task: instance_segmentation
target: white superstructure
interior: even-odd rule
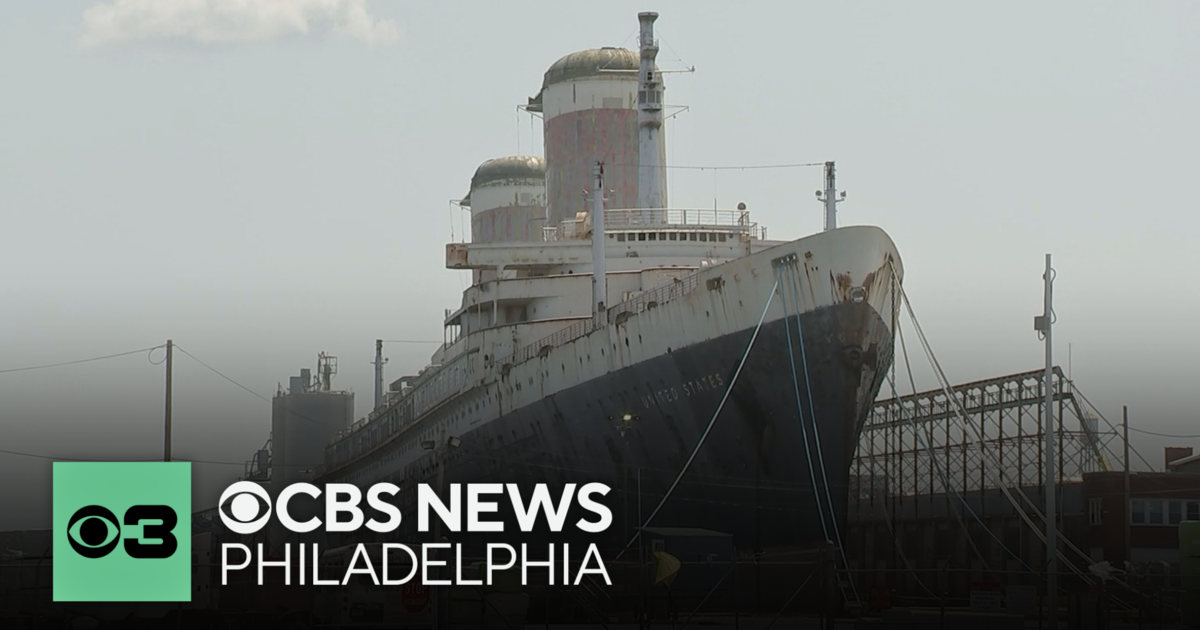
[[[890,328],[895,306],[889,282],[903,272],[891,238],[875,227],[840,228],[792,241],[770,241],[743,203],[735,209],[687,209],[666,207],[661,75],[654,66],[657,45],[652,26],[657,14],[641,14],[640,54],[612,48],[571,54],[553,64],[529,110],[543,113],[545,129],[545,221],[536,240],[488,239],[446,245],[446,269],[472,270],[475,281],[443,322],[450,334],[420,375],[399,379],[374,412],[345,431],[327,450],[322,474],[330,481],[359,482],[401,478],[405,467],[429,454],[422,444],[468,433],[556,393],[689,346],[754,328],[771,296],[780,259],[796,269],[793,293],[801,303],[792,307],[777,299],[766,312],[765,323],[779,322],[791,311],[809,312],[847,302],[867,302]],[[492,188],[473,184],[469,202],[474,218],[514,200],[516,206],[537,207],[537,177],[510,178]],[[667,394],[658,404],[678,403],[679,394],[721,386],[716,372],[694,383],[670,383],[671,375],[662,375]],[[512,440],[535,439],[532,425],[527,436],[514,429]],[[598,251],[604,252],[600,273],[593,278]]]

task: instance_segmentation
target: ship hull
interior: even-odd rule
[[[809,376],[806,384],[795,322],[774,321],[762,327],[735,382],[734,375],[754,331],[744,330],[661,356],[569,389],[507,415],[463,437],[462,445],[448,458],[444,483],[516,483],[526,488],[537,482],[560,488],[566,484],[605,483],[613,489],[604,502],[613,512],[612,536],[587,539],[622,546],[662,502],[649,526],[705,528],[732,535],[741,549],[815,546],[844,530],[850,460],[862,411],[874,400],[891,357],[891,338],[875,313],[856,315],[871,319],[867,368],[845,355],[845,344],[829,332],[833,321],[853,316],[856,305],[847,304],[800,316]],[[667,493],[697,446],[697,454],[673,491]],[[433,484],[436,470],[427,466],[416,475]],[[787,348],[789,332],[796,365],[794,380]],[[634,417],[622,437],[623,411]],[[599,403],[614,398],[631,403],[613,406]],[[729,398],[712,420],[730,383]],[[577,512],[569,522],[580,516],[593,520],[587,512]],[[711,421],[713,426],[701,445],[701,438]]]
[[[861,425],[891,363],[895,310],[893,278],[899,280],[898,255],[882,230],[857,228],[802,239],[698,273],[694,290],[640,311],[580,338],[544,348],[536,357],[505,368],[500,379],[469,389],[394,438],[386,438],[318,480],[366,484],[390,480],[403,488],[399,503],[406,517],[400,532],[376,538],[417,540],[415,512],[415,484],[460,483],[514,483],[527,494],[533,484],[544,483],[557,491],[567,484],[605,483],[612,491],[600,501],[613,511],[613,523],[604,534],[581,534],[573,523],[591,514],[575,506],[558,541],[595,542],[611,552],[624,547],[640,526],[704,528],[731,535],[739,549],[810,547],[839,539],[845,524],[849,467]],[[473,543],[545,539],[542,531],[526,537],[508,529],[502,534],[473,535],[442,531],[453,542]],[[461,439],[458,447],[421,452],[419,440],[444,444],[447,434]],[[516,522],[502,497],[498,519],[511,526]],[[576,378],[572,370],[596,370],[585,378]]]

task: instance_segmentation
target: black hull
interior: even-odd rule
[[[689,469],[648,527],[704,528],[732,535],[739,550],[815,546],[845,529],[849,468],[863,419],[878,392],[892,357],[892,330],[868,304],[847,302],[801,315],[813,414],[811,413],[795,318],[764,323],[723,409]],[[717,408],[752,337],[751,328],[677,350],[572,387],[489,422],[462,436],[461,446],[446,453],[444,483],[518,483],[522,488],[544,482],[557,491],[565,484],[605,483],[613,490],[602,502],[613,511],[613,524],[606,533],[574,537],[568,530],[552,539],[556,542],[595,542],[607,551],[622,548],[645,519],[656,508],[695,448]],[[401,506],[405,516],[400,532],[372,539],[368,530],[330,543],[423,539],[416,534],[415,483],[437,483],[437,463],[431,455],[405,469]],[[463,543],[532,541],[544,538],[515,536],[508,530],[502,534],[472,535],[442,531],[451,541]],[[575,505],[567,520],[569,531],[578,519],[596,517]],[[499,517],[512,527],[504,496],[490,498],[502,504]],[[797,388],[809,439],[808,454],[798,412]],[[627,413],[635,417],[623,438],[621,428]],[[810,424],[815,414],[820,453]],[[787,349],[790,328],[795,372]]]

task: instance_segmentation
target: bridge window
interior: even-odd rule
[[[624,242],[626,239],[626,235],[623,233],[619,233],[618,232],[617,237],[618,242]]]
[[[677,233],[671,232],[673,233],[669,233],[669,240],[674,241],[678,240],[677,239]]]
[[[689,240],[692,241],[696,241],[697,239],[697,234],[695,233],[690,233],[689,236]]]

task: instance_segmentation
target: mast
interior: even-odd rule
[[[665,179],[663,157],[660,152],[660,136],[663,124],[663,102],[664,86],[656,69],[656,58],[659,51],[658,44],[654,38],[653,25],[659,15],[654,12],[643,12],[638,15],[640,26],[640,59],[638,105],[639,151],[638,206],[643,212],[643,222],[650,222],[656,213],[644,211],[664,208],[666,204],[662,183]]]
[[[592,202],[591,219],[592,223],[593,267],[592,281],[593,295],[593,314],[597,325],[603,324],[603,316],[605,312],[606,288],[605,233],[603,187],[603,162],[596,162],[594,169],[594,181],[592,193]]]
[[[375,368],[375,393],[374,400],[375,408],[377,408],[382,404],[384,395],[384,383],[383,367],[387,361],[383,357],[383,340],[377,338],[375,350],[375,360],[373,364]]]
[[[835,164],[832,160],[824,163],[825,175],[825,189],[816,191],[816,197],[824,203],[824,230],[829,231],[837,228],[836,213],[836,204],[846,199],[846,193],[842,191],[839,199],[835,178]]]

